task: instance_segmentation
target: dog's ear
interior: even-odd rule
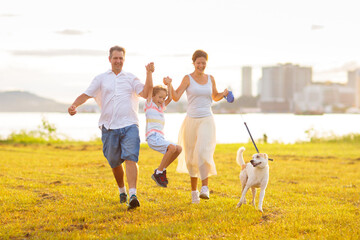
[[[268,160],[268,155],[265,153],[260,153],[260,155],[263,159],[264,158]]]

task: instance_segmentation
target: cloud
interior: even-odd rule
[[[105,56],[109,53],[106,51],[101,50],[81,49],[48,49],[46,50],[16,50],[8,51],[12,54],[16,56],[34,56],[47,57],[68,56]]]
[[[312,25],[311,28],[311,30],[319,30],[324,28],[324,26],[320,25]]]
[[[352,71],[356,69],[360,68],[360,64],[359,64],[355,61],[351,61],[346,63],[341,66],[328,69],[318,72],[321,73],[336,73]]]
[[[70,29],[66,29],[64,30],[55,32],[62,35],[82,35],[87,33],[89,32],[79,31],[81,30]]]
[[[175,53],[173,54],[162,54],[158,56],[163,57],[171,57],[178,58],[189,57],[189,54],[179,54]]]
[[[73,56],[91,56],[95,57],[100,56],[108,56],[108,50],[104,51],[104,50],[82,49],[49,49],[41,50],[37,49],[35,50],[13,50],[7,51],[11,54],[15,56],[25,56],[46,57],[52,57]],[[126,55],[129,56],[141,56],[143,55],[136,52],[127,52]]]
[[[345,63],[342,67],[341,65],[341,68],[342,70],[347,71],[352,71],[359,68],[360,66],[356,61],[352,61],[350,62]]]
[[[0,17],[5,17],[3,18],[10,17],[16,17],[20,15],[12,14],[0,14]]]

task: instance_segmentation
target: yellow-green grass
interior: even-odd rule
[[[141,207],[131,211],[119,203],[119,194],[111,170],[102,154],[102,146],[98,143],[39,145],[0,144],[0,239],[360,239],[360,211],[360,143],[349,142],[341,143],[258,144],[259,149],[275,160],[270,163],[270,179],[263,206],[263,214],[248,204],[236,209],[240,196],[239,166],[235,162],[236,151],[241,145],[247,148],[244,155],[247,162],[255,151],[251,144],[219,144],[216,149],[215,158],[218,175],[210,177],[209,182],[211,193],[209,201],[201,200],[200,204],[191,204],[190,183],[188,175],[175,172],[177,161],[167,169],[169,184],[167,189],[158,187],[150,177],[163,156],[143,145],[140,150],[138,192]],[[250,190],[246,198],[250,203],[251,195]]]

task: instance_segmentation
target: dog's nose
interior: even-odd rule
[[[251,160],[250,163],[253,164],[254,162],[254,160]]]

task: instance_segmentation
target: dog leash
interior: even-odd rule
[[[247,125],[241,113],[240,114],[240,115],[248,132],[252,141],[253,144],[257,152],[258,154],[259,152],[259,151],[253,138]],[[269,158],[268,159],[268,160],[273,161],[273,159]]]
[[[259,151],[254,140],[246,123],[241,113],[240,114],[240,115],[249,134],[253,144],[257,152],[258,154],[259,152]],[[232,92],[233,91],[229,91],[227,96],[224,96],[224,97],[229,103],[233,103],[234,101],[234,96]],[[273,159],[269,158],[268,159],[268,160],[273,161]]]

